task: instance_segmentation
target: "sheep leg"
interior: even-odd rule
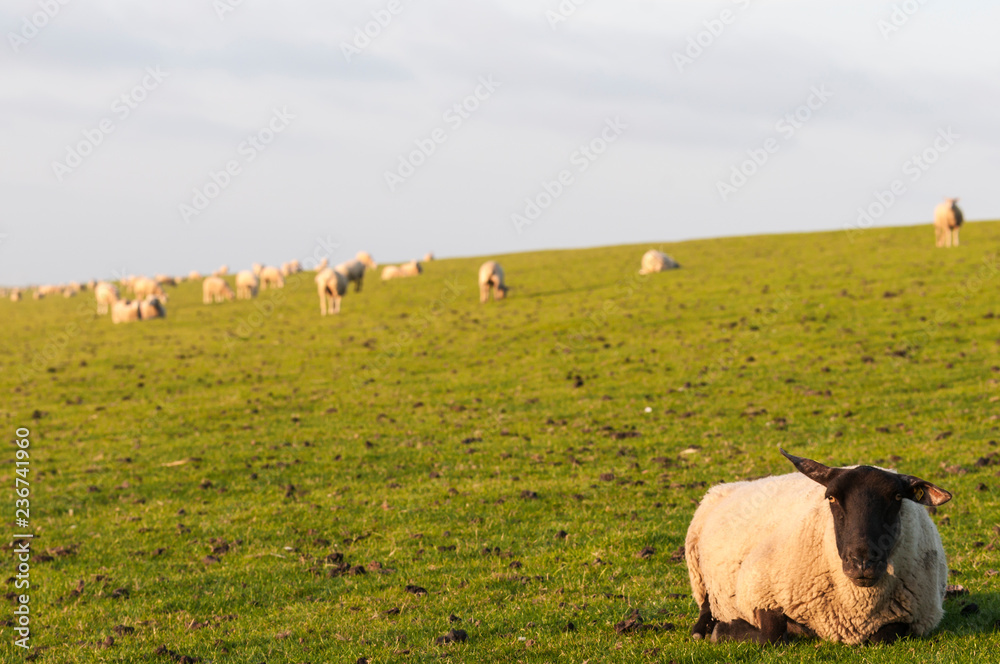
[[[752,641],[762,644],[774,644],[784,641],[787,633],[787,618],[780,609],[777,610],[756,610],[755,616],[760,625],[760,629],[741,619],[726,623],[717,623],[712,635],[712,642],[715,643],[726,640],[741,641]]]
[[[959,244],[959,230],[956,228],[953,232],[953,246],[958,248]]]
[[[701,607],[699,618],[693,627],[691,633],[693,639],[700,640],[711,635],[714,628],[718,621],[712,616],[709,597],[707,595]]]
[[[867,639],[865,643],[892,643],[901,638],[910,635],[910,625],[903,623],[890,623],[885,625],[878,630]]]

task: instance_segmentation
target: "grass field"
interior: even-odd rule
[[[18,426],[30,428],[31,531],[37,533],[30,577],[32,657],[41,662],[480,662],[997,661],[1000,644],[1000,453],[1000,222],[968,224],[959,249],[934,249],[931,226],[834,233],[720,239],[663,245],[684,268],[643,278],[636,273],[644,245],[500,256],[512,289],[508,301],[480,306],[475,280],[480,258],[427,263],[422,277],[383,284],[371,275],[361,294],[348,293],[339,316],[320,318],[311,274],[251,301],[204,306],[197,282],[171,289],[167,320],[115,326],[94,316],[92,295],[0,304],[0,419],[9,442]],[[792,471],[777,447],[831,464],[881,463],[935,482],[955,495],[935,516],[956,582],[970,594],[946,602],[946,619],[931,638],[863,648],[805,641],[779,647],[691,642],[687,634],[697,614],[679,548],[697,502],[711,483]],[[7,443],[0,475],[8,531],[14,532],[14,445]],[[7,621],[0,661],[22,658]],[[645,629],[615,630],[637,610]],[[452,630],[465,630],[465,642],[437,643]],[[13,609],[13,579],[7,579],[7,615]]]

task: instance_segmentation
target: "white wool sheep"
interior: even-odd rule
[[[487,261],[480,267],[478,277],[480,293],[480,302],[484,303],[488,301],[492,290],[493,300],[500,300],[505,298],[508,290],[509,290],[505,283],[504,271],[500,265],[494,261]]]
[[[655,250],[649,250],[642,256],[641,267],[639,273],[643,275],[679,268],[679,264],[672,258],[665,253]]]
[[[280,288],[284,287],[284,279],[281,271],[274,267],[268,266],[261,269],[260,276],[261,289],[265,291],[268,287],[275,288]]]
[[[174,277],[168,275],[162,274],[157,274],[153,279],[158,285],[163,286],[174,286],[178,285],[178,279]]]
[[[321,315],[336,314],[340,313],[340,302],[347,289],[348,283],[347,277],[341,273],[331,269],[327,268],[318,273],[315,278],[320,303]]]
[[[220,266],[217,270],[213,272],[212,276],[221,277],[227,275],[229,271],[228,265],[224,265]]]
[[[111,308],[111,315],[112,323],[116,324],[124,322],[133,322],[141,320],[140,305],[139,301],[121,300],[114,303]]]
[[[345,276],[349,285],[352,281],[355,285],[355,291],[360,292],[366,268],[376,269],[377,265],[372,258],[371,255],[364,251],[360,251],[353,260],[347,261],[336,266],[333,270]]]
[[[957,205],[958,198],[948,198],[935,208],[934,225],[937,247],[959,247],[959,229],[964,221],[963,213]]]
[[[234,293],[225,280],[217,276],[212,276],[204,279],[203,284],[203,304],[209,304],[213,302],[217,303],[225,300],[232,300],[234,297]]]
[[[138,303],[139,315],[141,320],[150,320],[158,318],[164,318],[166,315],[165,307],[159,298],[149,295],[146,299]]]
[[[145,277],[137,277],[132,283],[132,290],[137,299],[143,299],[149,296],[154,296],[158,297],[162,300],[166,301],[166,294],[156,280]]]
[[[257,293],[259,283],[257,277],[251,270],[242,270],[235,275],[236,295],[237,299],[252,299]]]
[[[10,296],[10,300],[13,302],[19,302],[22,298],[22,294],[20,290],[15,288],[11,291]]]
[[[391,265],[384,267],[380,278],[385,281],[397,278],[414,277],[422,274],[422,267],[418,261],[414,260],[407,263],[396,266]]]
[[[251,267],[252,271],[254,275],[259,277],[264,266],[259,263],[253,263]]]
[[[196,270],[191,270],[187,276],[188,280],[199,280],[203,278],[200,272]]]
[[[434,253],[429,252],[428,251],[423,258],[423,262],[430,262],[436,259],[433,254]]]
[[[833,468],[783,452],[801,472],[756,480],[717,485],[708,491],[696,511],[687,534],[685,552],[694,599],[701,608],[701,616],[692,631],[695,638],[734,639],[776,642],[792,631],[850,644],[872,641],[890,641],[902,635],[925,635],[940,622],[948,570],[943,547],[935,526],[922,505],[939,505],[951,498],[949,493],[921,479],[869,466]]]
[[[119,292],[117,287],[110,283],[102,281],[96,284],[93,290],[97,306],[97,315],[103,315],[108,313],[112,305],[119,300]]]
[[[33,292],[32,296],[34,300],[40,300],[44,298],[46,294],[42,291],[37,289]]]

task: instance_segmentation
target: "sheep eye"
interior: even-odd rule
[[[901,501],[903,498],[902,494],[898,494],[898,492],[895,497],[896,502],[897,501]]]
[[[829,502],[833,504],[835,504],[837,501],[836,497],[831,495],[831,496],[828,497]]]

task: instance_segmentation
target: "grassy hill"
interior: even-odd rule
[[[115,326],[93,314],[93,296],[0,303],[0,418],[9,441],[17,427],[30,428],[31,531],[38,533],[31,571],[32,642],[39,662],[205,661],[212,662],[568,661],[897,661],[978,662],[1000,650],[1000,542],[1000,387],[1000,222],[968,224],[960,249],[934,249],[931,227],[708,240],[662,245],[684,268],[643,278],[636,273],[644,245],[500,256],[511,288],[509,300],[480,306],[475,276],[482,258],[426,263],[423,277],[382,284],[371,274],[362,292],[346,295],[340,316],[321,318],[311,274],[251,301],[205,306],[197,282],[170,289],[167,320]],[[955,578],[971,595],[946,602],[946,618],[933,638],[859,649],[808,641],[762,651],[757,646],[695,643],[686,635],[697,614],[679,548],[697,502],[710,484],[791,471],[777,446],[830,464],[881,463],[935,482],[956,496],[935,515]],[[6,445],[0,480],[13,519],[14,445]],[[650,629],[618,633],[615,627],[637,609]],[[7,626],[0,660],[20,653]],[[451,629],[468,633],[463,643],[435,643]]]

